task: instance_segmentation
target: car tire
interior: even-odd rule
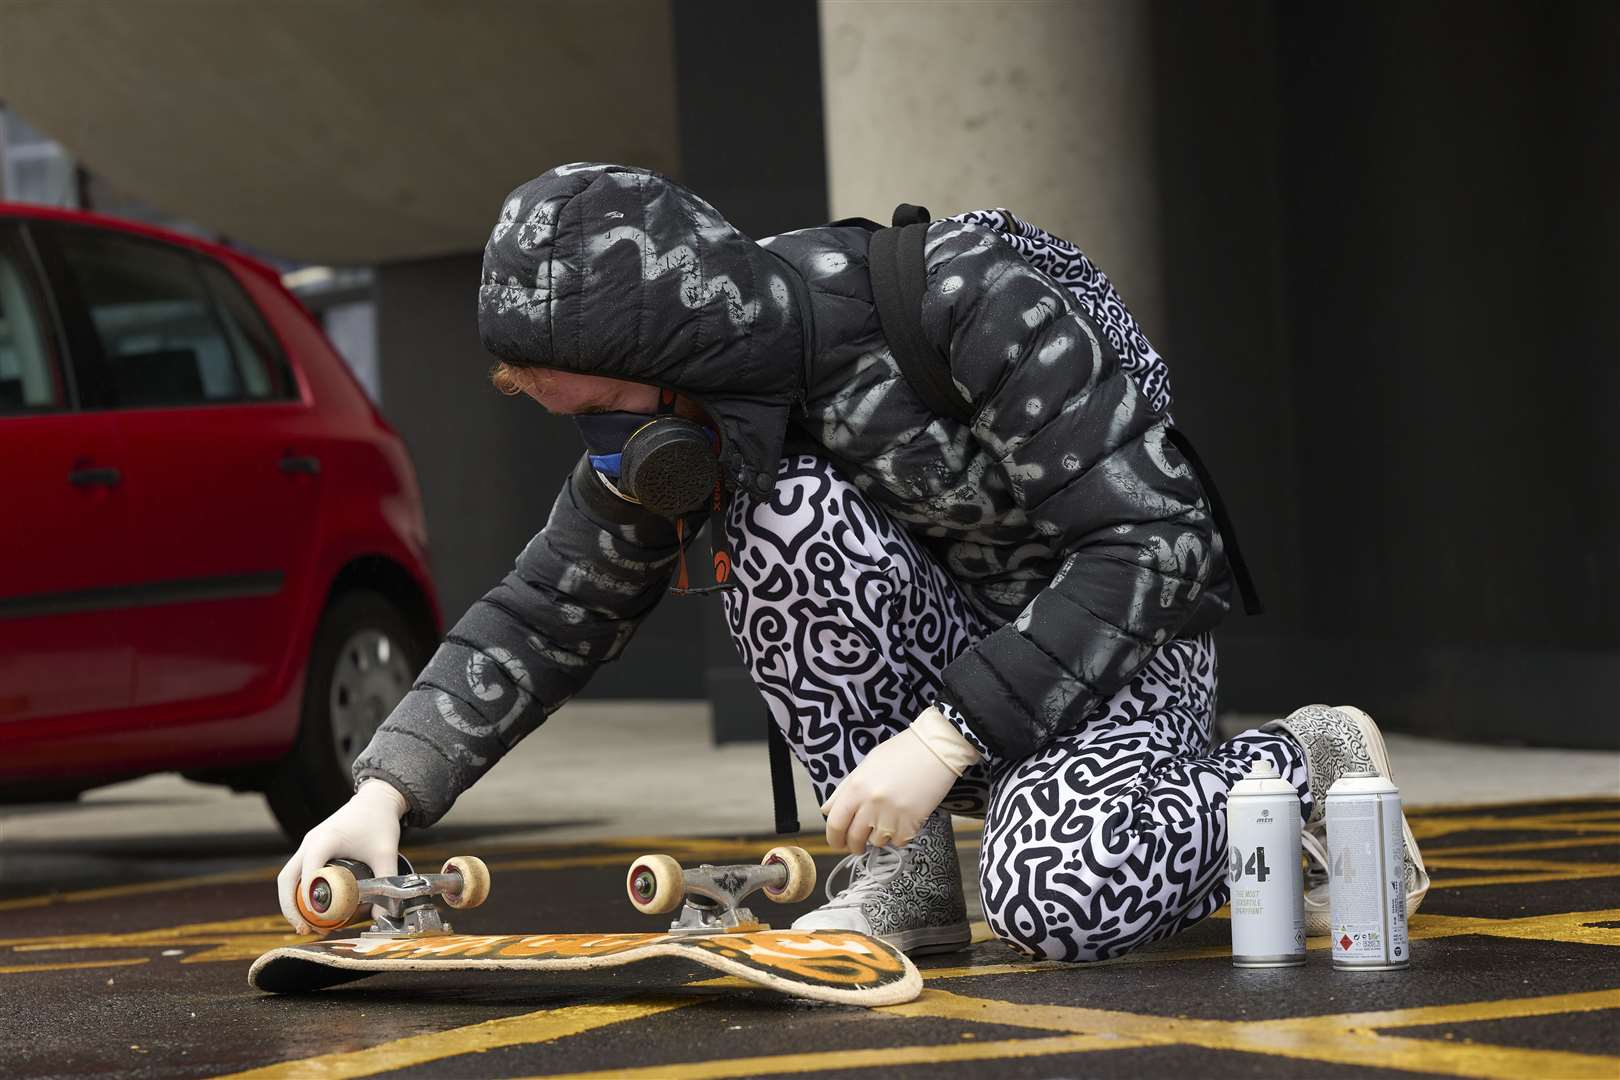
[[[295,842],[347,801],[353,792],[351,764],[408,689],[427,660],[430,646],[395,605],[376,591],[358,590],[344,593],[329,604],[316,631],[309,660],[297,738],[290,753],[273,767],[263,790],[270,809],[285,835]]]

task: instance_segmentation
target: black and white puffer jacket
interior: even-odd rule
[[[946,668],[943,707],[991,762],[1024,757],[1084,723],[1167,640],[1208,630],[1228,611],[1233,587],[1222,543],[1195,472],[1165,437],[1166,425],[1122,369],[1117,351],[1069,293],[1029,265],[998,231],[968,222],[936,221],[928,229],[922,326],[974,408],[971,424],[934,416],[907,383],[883,339],[867,269],[868,230],[855,226],[811,228],[754,243],[702,200],[655,173],[621,166],[580,164],[559,167],[516,190],[504,205],[486,250],[478,306],[483,344],[501,359],[669,386],[700,402],[719,425],[727,486],[768,494],[791,427],[793,448],[819,451],[934,553],[996,630]],[[678,552],[674,525],[614,496],[581,458],[542,530],[522,552],[512,573],[463,617],[355,765],[355,778],[382,777],[407,794],[410,824],[429,825],[508,748],[578,691],[600,665],[615,658],[668,586]]]

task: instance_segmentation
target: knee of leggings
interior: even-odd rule
[[[1042,923],[991,917],[988,922],[997,939],[1029,958],[1078,963],[1096,962],[1109,958],[1107,951],[1108,941],[1098,942],[1090,939],[1082,932],[1071,928],[1049,928]]]
[[[981,853],[981,898],[987,922],[997,938],[1028,957],[1077,963],[1096,962],[1122,953],[1120,935],[1105,928],[1120,920],[1101,908],[1096,889],[1087,895],[1074,892],[1055,881],[1052,871],[1066,859],[1054,855],[1048,844],[996,836],[993,829],[986,832]],[[999,881],[995,867],[1006,867],[1009,876]]]

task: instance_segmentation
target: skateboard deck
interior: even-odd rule
[[[423,937],[334,939],[274,949],[258,958],[249,972],[249,984],[263,991],[282,994],[316,991],[382,973],[414,971],[516,971],[546,973],[600,969],[629,965],[657,957],[677,957],[786,995],[840,1004],[879,1006],[909,1002],[920,994],[921,978],[911,960],[888,944],[857,932],[761,930],[718,934],[633,933],[617,934],[485,935],[449,934]]]

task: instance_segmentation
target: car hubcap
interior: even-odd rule
[[[381,631],[367,629],[352,635],[344,645],[334,671],[329,703],[334,750],[341,765],[346,769],[370,741],[371,737],[410,688],[414,676],[398,643]]]

